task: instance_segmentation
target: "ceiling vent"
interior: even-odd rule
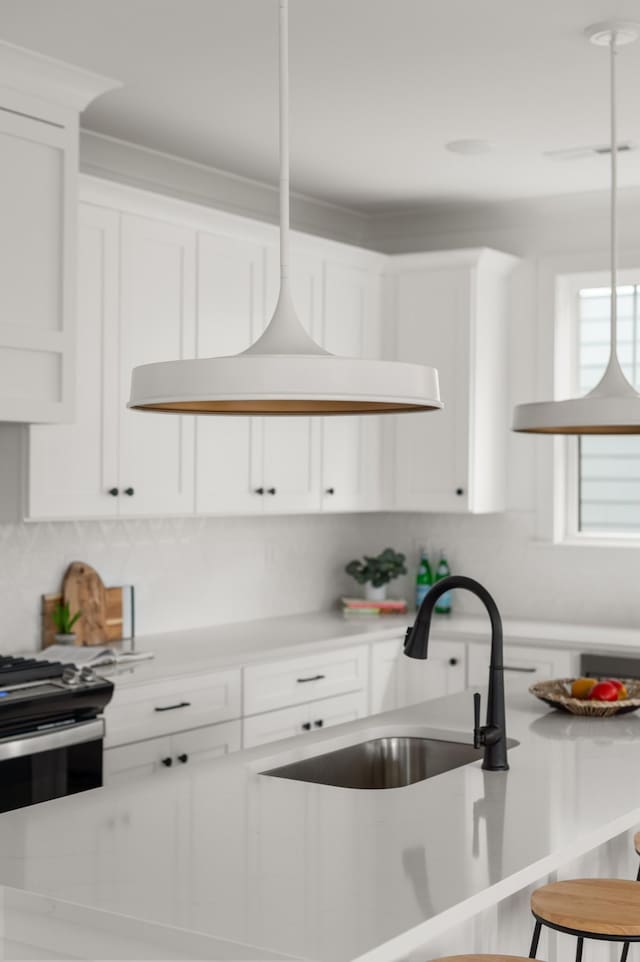
[[[607,144],[601,145],[592,145],[544,152],[544,156],[557,161],[577,160],[589,157],[598,156],[609,156],[612,151],[611,145]],[[617,146],[617,154],[635,151],[637,147],[632,141],[622,141]]]

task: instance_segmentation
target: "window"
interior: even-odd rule
[[[577,533],[596,536],[611,535],[640,536],[640,436],[614,436],[585,436],[580,438],[570,452],[570,457],[577,457],[578,464]],[[574,371],[576,393],[582,395],[594,387],[603,373],[609,356],[610,287],[580,286],[574,289],[577,338],[577,361]],[[636,389],[640,389],[640,282],[618,286],[618,353],[623,370]]]

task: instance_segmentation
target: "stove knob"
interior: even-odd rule
[[[70,665],[69,667],[65,668],[62,675],[62,683],[70,687],[74,687],[78,685],[80,681],[80,672]]]
[[[97,678],[96,674],[94,670],[88,666],[83,666],[80,671],[80,681],[88,683],[95,682]]]

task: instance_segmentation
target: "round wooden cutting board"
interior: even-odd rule
[[[99,574],[89,565],[83,562],[72,562],[65,573],[62,587],[63,601],[69,605],[71,615],[80,610],[82,614],[72,629],[76,634],[76,643],[80,645],[90,645],[103,644],[107,637],[106,633],[107,611],[105,586]]]

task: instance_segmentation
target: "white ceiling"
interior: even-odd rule
[[[291,0],[290,33],[292,96],[292,182],[297,191],[362,210],[394,209],[438,203],[503,200],[606,188],[608,181],[608,159],[597,157],[561,163],[545,157],[543,152],[608,141],[608,53],[583,40],[584,26],[612,16],[640,20],[640,0]],[[124,87],[99,99],[83,116],[86,128],[269,183],[277,182],[277,0],[0,0],[0,37],[122,80]],[[620,53],[620,137],[640,143],[640,42]],[[446,152],[444,143],[465,138],[487,139],[496,146],[490,154],[463,157]],[[640,185],[640,149],[621,158],[621,185]]]

